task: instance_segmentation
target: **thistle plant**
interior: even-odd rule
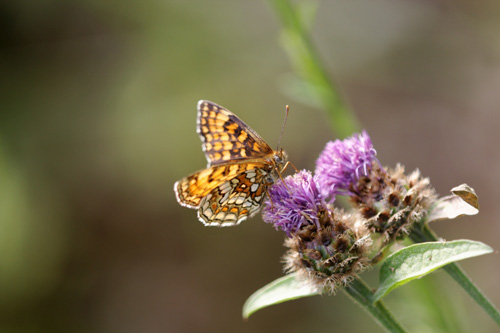
[[[428,179],[422,178],[418,169],[407,176],[404,172],[404,167],[398,164],[394,169],[381,167],[369,136],[365,131],[344,140],[329,141],[317,160],[315,174],[305,170],[287,177],[270,188],[262,212],[263,220],[284,231],[287,237],[284,245],[289,249],[284,258],[286,273],[297,273],[297,277],[314,285],[320,290],[334,292],[336,286],[346,285],[354,276],[381,259],[383,248],[394,241],[408,236],[413,225],[425,218],[429,209],[436,200],[437,196]],[[352,209],[345,211],[334,206],[335,198],[340,195],[349,196]]]
[[[288,280],[280,280],[278,301],[317,294],[333,294],[339,289],[343,288],[370,312],[388,331],[404,331],[379,300],[394,288],[454,261],[492,252],[490,247],[479,242],[463,240],[451,242],[429,242],[407,247],[394,253],[386,259],[381,268],[381,284],[374,294],[358,277],[364,270],[383,260],[393,244],[398,241],[408,238],[418,242],[428,228],[427,223],[436,219],[453,218],[460,214],[477,214],[477,197],[470,187],[463,185],[454,189],[454,195],[439,199],[428,178],[424,178],[418,170],[406,174],[403,166],[399,164],[393,168],[381,166],[369,135],[364,131],[346,139],[329,142],[317,160],[314,176],[309,170],[303,170],[285,178],[270,187],[262,212],[263,221],[284,232],[286,252],[283,258],[284,268]],[[244,312],[246,316],[263,307],[277,302],[261,303],[275,293],[275,283],[265,287],[252,296],[245,306]],[[350,208],[342,209],[335,206],[335,199],[340,196],[348,196]],[[467,287],[474,293],[480,292],[471,284]],[[490,303],[494,311],[490,313],[494,318],[498,313]],[[454,279],[461,275],[459,271],[455,271]],[[426,258],[415,265],[415,259]],[[483,306],[486,297],[480,296]]]
[[[333,292],[336,286],[346,285],[354,276],[381,259],[383,249],[395,241],[408,237],[413,227],[428,216],[429,209],[437,204],[437,196],[428,179],[421,176],[417,169],[406,176],[403,166],[398,164],[395,168],[382,168],[376,157],[376,151],[367,132],[342,140],[329,141],[317,160],[315,175],[306,169],[288,177],[270,188],[262,213],[264,221],[285,232],[286,237],[285,244],[288,250],[284,258],[286,273],[296,273],[298,278],[313,284],[321,291],[327,290]],[[351,209],[347,211],[334,207],[335,198],[341,194],[350,197]]]
[[[354,301],[368,312],[381,327],[390,332],[401,332],[405,331],[382,301],[383,297],[393,290],[442,267],[500,327],[500,313],[488,299],[472,282],[455,262],[464,259],[493,252],[492,248],[480,242],[468,240],[443,241],[431,230],[429,223],[445,219],[453,219],[462,215],[475,215],[479,212],[478,198],[474,190],[465,183],[454,188],[451,195],[439,198],[428,178],[423,177],[419,171],[406,172],[402,163],[391,167],[383,166],[367,132],[351,135],[360,131],[354,115],[343,103],[327,74],[310,37],[316,2],[305,1],[269,0],[283,26],[281,40],[293,66],[293,86],[302,88],[293,90],[289,96],[326,110],[335,133],[342,139],[328,142],[316,162],[314,173],[304,170],[278,181],[269,189],[262,213],[264,221],[284,232],[286,253],[283,258],[285,275],[260,289],[250,296],[243,308],[243,316],[248,317],[253,313],[267,306],[302,297],[345,291]],[[379,270],[380,282],[376,289],[370,287],[360,278],[367,267]],[[337,206],[339,196],[347,198],[348,205],[342,209]],[[394,252],[396,242],[400,249]],[[414,245],[402,247],[410,242]]]

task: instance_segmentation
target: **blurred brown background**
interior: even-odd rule
[[[266,1],[146,1],[135,2],[84,0],[68,2],[23,0],[0,4],[0,332],[225,332],[382,331],[341,292],[334,297],[312,297],[264,309],[245,322],[241,320],[241,306],[252,292],[281,275],[282,234],[263,222],[259,216],[235,228],[205,228],[196,218],[196,212],[177,205],[172,183],[206,164],[195,129],[197,100],[210,99],[229,108],[260,133],[274,147],[277,142],[286,103],[291,110],[282,143],[296,167],[313,169],[315,160],[327,141],[335,138],[322,111],[303,104],[282,92],[291,67],[279,43],[279,23]],[[445,239],[477,239],[499,250],[498,193],[500,182],[500,4],[496,1],[442,1],[361,0],[320,2],[314,33],[314,41],[343,94],[371,136],[383,165],[405,164],[408,170],[420,168],[442,196],[459,183],[468,182],[480,196],[481,212],[478,216],[434,224],[435,230]],[[411,332],[431,331],[444,322],[459,331],[497,332],[498,327],[446,274],[440,272],[394,292],[385,300]],[[460,263],[495,304],[500,307],[498,252]],[[429,297],[440,302],[426,308],[417,301]],[[376,269],[363,276],[375,287]]]

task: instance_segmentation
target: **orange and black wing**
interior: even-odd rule
[[[222,183],[216,187],[201,200],[198,212],[198,217],[200,221],[209,226],[233,226],[252,216],[258,212],[264,199],[269,185],[271,185],[266,179],[267,172],[262,168],[248,169],[235,177]]]
[[[274,153],[269,145],[252,129],[231,112],[223,107],[209,101],[203,100],[198,101],[198,110],[197,131],[202,141],[202,148],[207,158],[209,167],[231,161],[239,161],[249,159],[261,158]]]
[[[250,170],[259,169],[263,168],[263,172],[256,172],[254,177],[247,178],[248,182],[240,182],[243,184],[260,182],[260,175],[270,167],[264,162],[241,162],[239,163],[229,163],[213,166],[203,170],[194,173],[178,181],[174,185],[174,190],[176,194],[177,201],[182,205],[191,208],[199,208],[201,200],[215,189],[223,184],[228,182],[235,178],[240,177],[244,172],[248,176],[253,176],[253,173],[246,173]],[[253,189],[249,188],[250,192]]]

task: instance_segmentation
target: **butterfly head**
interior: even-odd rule
[[[279,151],[275,151],[275,153],[273,157],[275,165],[279,172],[282,172],[284,169],[284,167],[288,161],[288,154],[282,149],[277,150]]]

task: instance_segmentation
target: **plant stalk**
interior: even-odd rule
[[[378,324],[388,332],[406,332],[404,328],[396,321],[392,314],[381,301],[375,302],[372,301],[374,293],[368,285],[364,281],[357,277],[343,289],[353,300],[373,317]]]
[[[354,132],[359,132],[359,127],[357,119],[338,94],[336,89],[331,81],[319,56],[311,41],[311,38],[302,15],[299,9],[299,4],[286,0],[271,0],[270,2],[274,10],[281,22],[283,29],[283,34],[285,34],[290,42],[285,45],[290,60],[295,67],[295,71],[298,76],[312,87],[318,100],[329,116],[331,125],[337,136],[341,139],[351,135]]]

